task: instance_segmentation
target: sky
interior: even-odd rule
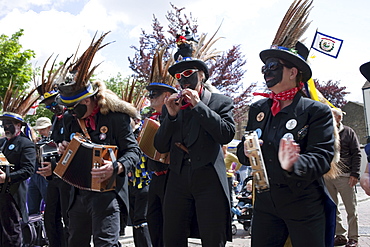
[[[48,57],[53,54],[58,56],[58,61],[63,61],[75,52],[79,44],[81,53],[87,48],[96,32],[100,35],[105,32],[111,31],[103,42],[115,41],[98,52],[94,60],[93,65],[103,62],[96,71],[100,77],[104,79],[115,76],[119,73],[126,75],[133,74],[129,68],[128,57],[134,57],[134,51],[130,46],[137,46],[142,29],[150,34],[154,14],[163,26],[167,27],[166,13],[171,10],[171,3],[178,7],[185,7],[183,13],[190,14],[198,20],[198,33],[206,33],[211,36],[222,22],[217,37],[224,37],[213,46],[220,51],[226,51],[234,45],[240,45],[243,54],[247,62],[244,68],[246,72],[243,79],[243,85],[247,87],[254,82],[263,83],[263,77],[260,71],[263,64],[259,57],[260,51],[269,48],[282,19],[293,0],[231,0],[225,1],[203,0],[190,0],[186,1],[174,0],[170,2],[162,0],[16,0],[9,1],[0,0],[0,33],[10,36],[20,29],[24,29],[24,35],[19,39],[24,49],[30,49],[35,51],[36,57],[31,61],[34,67],[42,67]],[[343,40],[343,45],[337,59],[325,55],[311,50],[309,62],[313,73],[312,78],[324,82],[330,80],[339,81],[339,85],[347,87],[346,91],[351,93],[344,98],[349,101],[363,102],[362,87],[366,81],[359,71],[359,66],[364,63],[370,61],[370,33],[368,29],[370,22],[368,11],[370,4],[370,0],[338,0],[334,1],[322,0],[314,0],[312,10],[308,18],[312,22],[308,30],[303,34],[302,38],[306,38],[304,44],[310,48],[316,30],[323,33]]]

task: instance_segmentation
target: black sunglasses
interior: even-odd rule
[[[267,70],[274,71],[278,69],[282,69],[284,67],[290,68],[294,67],[293,65],[285,62],[286,63],[282,63],[275,61],[273,62],[271,62],[262,66],[261,70],[262,74],[265,74]]]
[[[146,96],[150,99],[154,99],[160,96],[160,94],[161,96],[163,92],[161,91],[157,91],[158,90],[154,91],[150,91],[148,95]]]

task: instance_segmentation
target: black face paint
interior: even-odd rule
[[[10,121],[3,121],[3,127],[5,132],[8,132],[13,135],[15,134],[15,128],[14,124]]]
[[[182,89],[189,88],[195,90],[196,87],[198,83],[198,73],[196,72],[191,75],[192,76],[187,77],[183,76],[178,81]]]
[[[73,112],[78,119],[80,119],[86,114],[87,110],[87,106],[83,104],[78,104],[73,110]]]
[[[268,60],[267,58],[265,65],[262,69],[262,70],[267,87],[270,88],[282,81],[283,73],[284,66],[279,61],[279,59],[275,58],[269,58]]]

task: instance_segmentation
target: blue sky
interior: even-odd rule
[[[137,45],[141,29],[150,32],[154,13],[163,25],[168,26],[164,16],[171,8],[169,2],[158,0],[83,0],[18,0],[6,1],[2,0],[0,4],[0,32],[10,36],[21,28],[25,30],[21,42],[24,48],[35,50],[37,57],[31,62],[36,66],[42,66],[48,56],[54,53],[62,60],[74,53],[81,42],[81,52],[87,47],[96,31],[100,33],[112,31],[104,40],[116,42],[99,51],[93,63],[103,62],[97,71],[102,78],[115,75],[119,72],[125,75],[132,73],[128,67],[128,56],[132,57],[135,53],[129,46]],[[215,47],[220,51],[224,51],[237,44],[241,44],[241,49],[247,61],[245,67],[247,71],[243,79],[246,87],[252,82],[264,82],[260,70],[262,63],[259,58],[259,52],[269,47],[282,18],[291,3],[291,0],[234,0],[222,1],[206,0],[188,1],[172,0],[174,6],[186,8],[184,12],[191,13],[197,18],[199,26],[198,32],[213,34],[223,20],[222,26],[218,36],[226,37],[216,43]],[[314,0],[312,11],[308,19],[312,21],[311,26],[303,36],[307,38],[305,42],[306,46],[311,46],[316,28],[321,32],[344,40],[343,46],[338,58],[335,59],[317,52],[310,52],[317,57],[309,61],[313,72],[313,78],[322,81],[332,80],[339,81],[341,86],[346,86],[351,93],[346,99],[352,101],[363,102],[361,89],[366,80],[359,72],[359,66],[370,60],[370,33],[368,29],[370,22],[370,16],[367,12],[370,8],[370,0],[339,0],[335,1],[319,0]]]

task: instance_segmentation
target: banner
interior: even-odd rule
[[[327,35],[324,34],[317,31],[316,32],[312,45],[311,46],[311,47],[316,50],[322,53],[332,57],[337,58],[343,43],[343,40]]]

